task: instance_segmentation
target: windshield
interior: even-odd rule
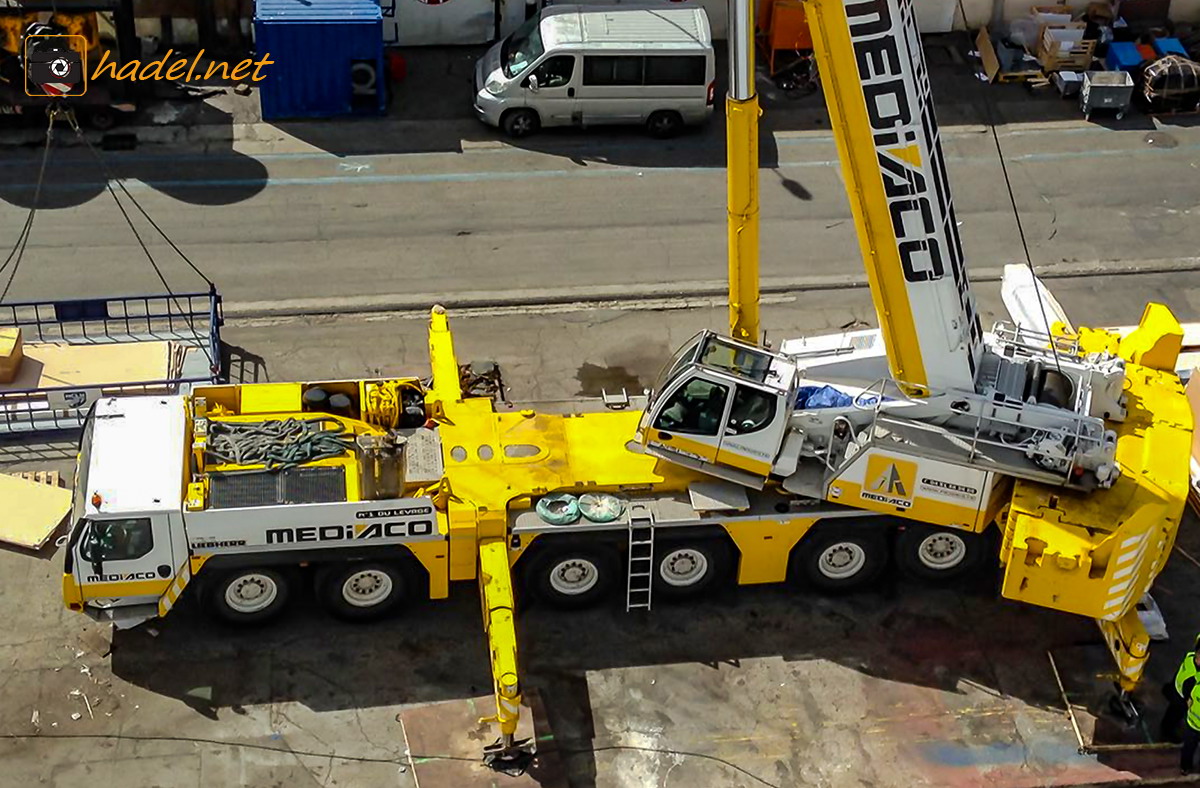
[[[651,405],[661,393],[668,383],[680,369],[696,360],[696,353],[704,334],[702,333],[696,335],[681,348],[661,370],[651,390],[649,402]]]
[[[521,74],[544,53],[539,26],[540,20],[537,16],[528,20],[509,37],[501,45],[501,60],[503,71],[507,77],[514,78]]]
[[[716,369],[760,383],[765,382],[771,367],[771,358],[769,354],[739,345],[724,341],[714,337],[706,343],[699,362],[707,367]]]

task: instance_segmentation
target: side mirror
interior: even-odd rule
[[[527,85],[529,90],[536,93],[539,89],[539,83],[536,75],[530,75],[527,81]]]
[[[102,545],[93,523],[88,523],[85,527],[85,532],[80,536],[81,548],[80,552],[88,556],[94,574],[100,577],[103,573],[103,562],[100,557]]]

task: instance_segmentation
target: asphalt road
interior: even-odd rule
[[[174,240],[219,286],[231,303],[343,301],[392,295],[507,294],[603,287],[652,289],[681,282],[718,282],[725,277],[724,151],[719,127],[667,143],[653,142],[632,131],[547,134],[522,147],[486,140],[447,141],[447,151],[342,157],[306,146],[275,146],[265,153],[152,150],[105,154],[110,170]],[[1035,264],[1045,266],[1071,261],[1191,260],[1200,241],[1195,192],[1200,129],[1114,130],[1081,124],[1002,127],[997,137],[1021,220],[1015,218],[995,138],[981,126],[947,129],[945,145],[969,266],[990,268],[1025,259],[1020,228]],[[160,285],[85,149],[56,149],[46,174],[40,210],[8,299],[160,290]],[[762,272],[764,279],[798,279],[862,272],[833,141],[824,131],[767,134],[762,152]],[[0,237],[15,240],[33,197],[38,153],[24,150],[0,161]],[[175,289],[201,284],[131,207],[135,222]]]

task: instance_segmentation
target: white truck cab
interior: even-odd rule
[[[80,446],[65,572],[77,587],[81,609],[94,619],[112,622],[119,627],[133,626],[158,614],[158,603],[190,556],[182,515],[182,494],[185,487],[184,446],[187,417],[182,396],[99,399],[87,423]]]

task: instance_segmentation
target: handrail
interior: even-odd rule
[[[973,412],[951,410],[959,416],[974,415],[967,461],[976,461],[982,446],[990,446],[1012,450],[1021,446],[989,438],[983,434],[985,426],[1004,426],[1052,433],[1069,439],[1075,450],[1068,452],[1042,452],[1047,458],[1065,463],[1065,469],[1061,471],[1045,470],[1063,478],[1068,478],[1076,456],[1087,447],[1104,445],[1104,430],[1096,434],[1087,429],[1091,419],[1074,412],[1063,410],[1060,415],[1064,422],[1062,427],[1030,425],[1017,419],[1006,418],[994,413],[995,405],[984,400],[976,400]],[[852,404],[856,409],[872,411],[873,416],[869,428],[872,441],[881,419],[902,423],[909,423],[931,429],[938,428],[893,412],[885,413],[883,406],[886,401],[899,399],[921,405],[930,396],[975,396],[964,392],[942,391],[889,378],[880,378],[854,397]],[[918,398],[911,395],[908,390],[922,391],[925,397]],[[892,395],[885,394],[890,384],[895,390]]]

